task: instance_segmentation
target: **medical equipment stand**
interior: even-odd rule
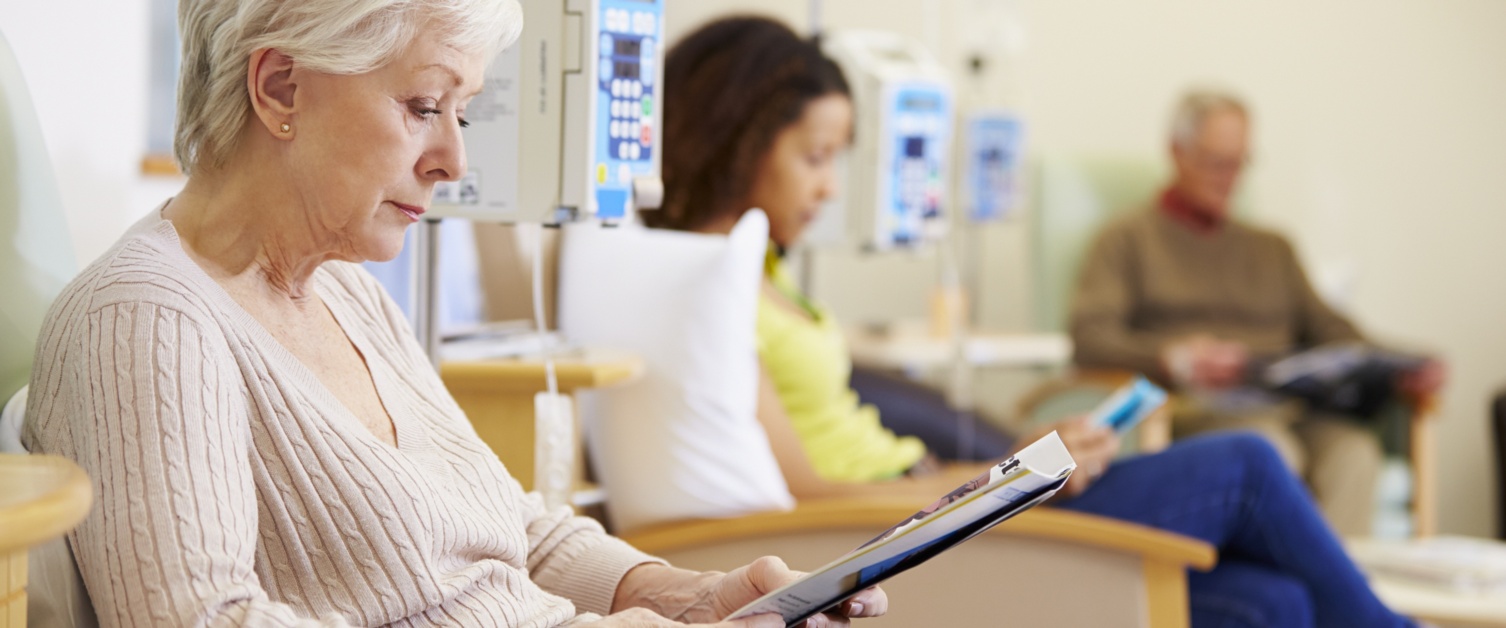
[[[440,364],[440,339],[438,319],[438,249],[440,237],[439,228],[440,218],[421,219],[415,227],[412,291],[410,301],[413,305],[414,320],[413,324],[418,341],[437,372]]]

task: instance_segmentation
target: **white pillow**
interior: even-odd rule
[[[562,243],[560,269],[560,329],[571,342],[586,346],[627,351],[646,360],[646,375],[633,383],[579,394],[579,407],[597,477],[606,491],[611,521],[619,533],[655,523],[693,518],[720,518],[795,506],[756,414],[758,369],[755,339],[757,309],[768,230],[767,216],[756,210],[746,213],[729,237],[647,229],[631,225],[611,230],[587,225],[567,227]]]

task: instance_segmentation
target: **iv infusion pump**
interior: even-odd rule
[[[462,181],[437,185],[433,202],[434,217],[465,217],[477,221],[555,223],[586,218],[615,223],[632,219],[635,210],[658,208],[663,196],[660,152],[662,120],[658,97],[661,92],[665,0],[521,0],[527,25],[518,41],[496,58],[488,68],[482,92],[468,105],[466,114],[471,126],[463,131],[469,167]]]
[[[910,248],[939,240],[946,235],[946,190],[950,183],[949,166],[954,111],[953,96],[946,71],[922,46],[900,35],[884,32],[836,31],[827,38],[824,49],[842,68],[852,88],[857,109],[855,140],[847,160],[847,181],[839,208],[828,208],[812,230],[813,242],[854,242],[873,250]]]

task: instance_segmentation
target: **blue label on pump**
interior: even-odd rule
[[[664,0],[599,0],[597,26],[595,141],[593,148],[594,190],[598,218],[609,221],[620,220],[626,216],[634,178],[654,174],[655,152],[660,135],[657,125],[656,82]]]

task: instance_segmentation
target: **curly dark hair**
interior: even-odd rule
[[[739,16],[713,20],[680,41],[667,53],[663,110],[663,176],[666,195],[661,209],[641,213],[642,220],[651,227],[693,231],[730,212],[747,210],[734,205],[749,192],[761,161],[783,129],[799,120],[809,102],[834,94],[851,97],[850,88],[839,67],[821,51],[820,42],[800,37],[786,25],[765,17]]]

